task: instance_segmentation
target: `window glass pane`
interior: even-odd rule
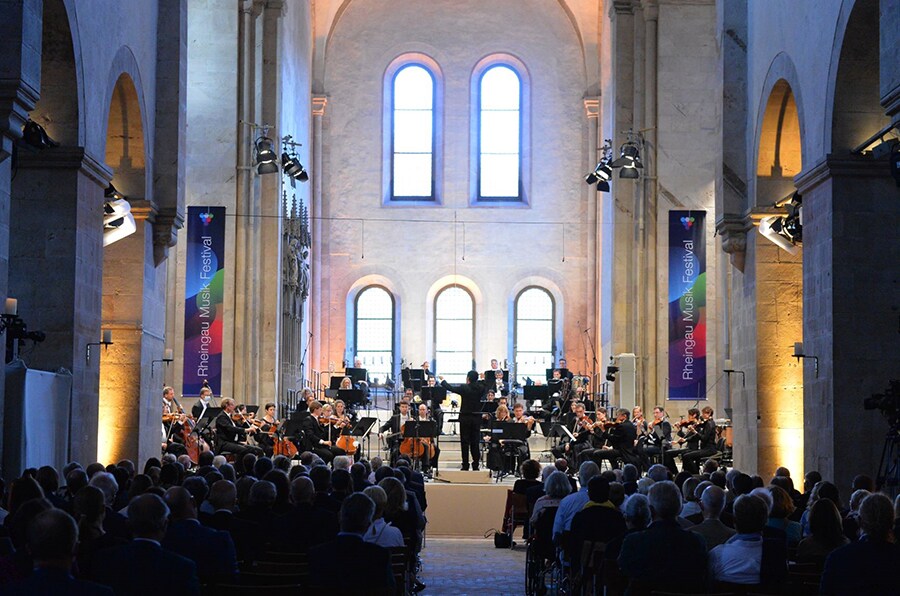
[[[430,154],[432,150],[432,134],[433,118],[431,110],[403,111],[398,110],[395,115],[394,149],[395,153],[421,153]]]
[[[481,110],[488,110],[502,109],[509,110],[518,110],[520,98],[520,82],[516,73],[507,66],[495,66],[486,71],[482,77],[481,86]]]
[[[396,154],[394,158],[394,182],[393,195],[399,197],[430,197],[432,193],[432,165],[431,154]]]
[[[368,372],[369,379],[373,381],[377,378],[379,383],[383,383],[391,369],[393,350],[393,302],[390,295],[385,289],[378,287],[370,287],[363,290],[358,296],[356,306],[356,352],[355,357],[360,359]]]
[[[464,382],[466,373],[471,369],[473,357],[474,327],[474,307],[471,295],[460,287],[450,287],[441,291],[436,298],[435,313],[435,364],[437,371],[449,381],[459,383]]]
[[[519,112],[504,112],[487,112],[483,114],[481,124],[481,153],[518,154],[520,145],[519,138]]]
[[[480,197],[519,197],[519,155],[512,155],[482,154],[481,162]]]
[[[539,288],[530,288],[521,293],[517,299],[515,307],[516,327],[516,352],[517,374],[521,382],[526,377],[530,377],[534,380],[545,379],[546,369],[553,367],[554,306],[549,293]]]
[[[394,109],[423,109],[432,110],[433,98],[434,81],[430,73],[423,67],[416,65],[412,65],[403,68],[396,74],[394,82]]]

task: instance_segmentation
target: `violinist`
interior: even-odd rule
[[[632,411],[632,423],[635,426],[638,438],[644,437],[648,432],[648,424],[643,414],[641,406],[635,406]]]
[[[648,426],[648,432],[642,440],[639,440],[638,451],[641,457],[643,469],[646,470],[650,468],[650,455],[660,454],[670,448],[672,437],[672,427],[668,420],[665,410],[660,406],[656,406],[653,411],[653,419]]]
[[[673,440],[672,445],[673,449],[669,451],[664,455],[664,463],[673,475],[677,474],[677,468],[675,464],[675,458],[689,454],[691,452],[698,450],[700,439],[700,435],[698,431],[700,423],[700,411],[695,408],[688,409],[687,419],[683,419],[673,424],[678,429],[676,434],[677,438]],[[677,444],[685,447],[682,449],[674,449]],[[683,468],[684,466],[684,460],[682,459]]]
[[[278,425],[278,421],[275,416],[276,408],[275,403],[266,403],[264,406],[265,413],[259,421],[259,428],[260,432],[255,435],[256,443],[263,449],[267,456],[271,457],[274,450],[274,443],[275,439],[274,434]]]
[[[593,430],[595,423],[585,411],[585,405],[581,402],[574,402],[573,409],[573,416],[570,423],[566,426],[576,439],[565,441],[551,450],[555,458],[564,458],[568,460],[571,467],[575,468],[580,460],[582,452],[595,448]],[[598,416],[605,415],[604,410],[598,410]]]
[[[379,431],[389,450],[391,467],[395,465],[399,452],[399,448],[402,437],[403,426],[409,421],[413,419],[410,413],[410,406],[409,402],[404,400],[399,403],[399,412],[395,414],[380,427]]]
[[[187,453],[182,440],[183,421],[183,412],[174,397],[174,389],[166,385],[163,389],[162,426],[162,448],[164,453],[171,453],[177,456]]]
[[[689,423],[680,425],[677,442],[687,444],[687,449],[680,452],[682,459],[682,469],[694,475],[699,474],[699,462],[716,453],[716,426],[713,418],[714,410],[707,405],[699,412],[693,408],[689,410]],[[675,469],[674,458],[677,454],[671,450],[666,457],[666,464],[670,471]]]
[[[254,434],[258,431],[257,427],[244,428],[234,421],[233,417],[236,413],[236,404],[232,398],[222,398],[221,403],[222,411],[215,420],[215,426],[218,439],[218,453],[229,452],[241,457],[249,452],[259,457],[264,454],[260,448],[246,444],[247,437]]]
[[[602,467],[602,460],[608,460],[612,469],[618,469],[620,459],[627,463],[639,464],[639,456],[635,450],[636,428],[629,418],[629,410],[621,408],[616,411],[616,417],[614,421],[596,425],[593,432],[602,435],[611,447],[594,450],[589,454],[590,459]]]
[[[504,468],[504,460],[502,450],[503,441],[498,438],[494,437],[493,434],[483,436],[484,441],[489,444],[487,456],[487,466],[490,470],[499,471]],[[499,405],[496,410],[494,416],[494,420],[491,424],[491,428],[498,424],[511,422],[511,417],[507,405]]]
[[[303,433],[304,449],[313,452],[327,463],[332,461],[337,455],[345,455],[345,451],[335,446],[335,440],[329,438],[326,426],[330,425],[331,420],[323,417],[323,405],[314,399],[309,406],[310,415],[301,421],[301,426]]]

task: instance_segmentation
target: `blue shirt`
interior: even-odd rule
[[[571,529],[572,520],[577,513],[582,510],[589,501],[587,487],[582,487],[578,492],[567,496],[561,501],[557,512],[553,527],[553,540],[557,541],[563,532]]]

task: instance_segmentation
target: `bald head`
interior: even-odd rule
[[[228,480],[218,480],[211,487],[208,500],[215,510],[223,510],[234,511],[237,493],[235,484]]]
[[[291,500],[294,505],[305,504],[312,504],[315,499],[315,488],[313,483],[308,476],[298,476],[291,482],[290,491]]]
[[[169,508],[172,520],[196,519],[196,509],[194,505],[194,500],[190,492],[186,489],[179,486],[168,488],[165,495],[165,501]]]
[[[705,519],[716,519],[720,516],[725,504],[725,492],[719,487],[714,485],[710,485],[703,490],[700,501],[701,508]]]

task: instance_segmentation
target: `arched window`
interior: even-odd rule
[[[517,296],[515,304],[515,336],[514,341],[517,379],[522,383],[526,376],[536,380],[545,378],[546,369],[553,367],[555,316],[555,305],[551,294],[545,289],[533,286],[525,289]]]
[[[483,71],[479,83],[478,142],[478,201],[518,201],[522,199],[522,82],[518,73],[506,64],[496,64]]]
[[[380,286],[369,286],[360,291],[356,298],[355,313],[355,344],[354,349],[355,357],[360,359],[364,368],[368,370],[369,379],[377,378],[382,383],[390,373],[393,358],[394,336],[394,299],[390,292]]]
[[[430,70],[420,63],[409,63],[397,70],[393,77],[391,99],[391,185],[390,192],[391,200],[398,201],[408,200],[417,201],[435,199],[435,78]]]
[[[435,329],[434,336],[435,370],[448,381],[460,383],[465,381],[466,373],[473,369],[474,351],[474,301],[472,295],[465,289],[459,286],[448,286],[440,291],[435,298]]]

